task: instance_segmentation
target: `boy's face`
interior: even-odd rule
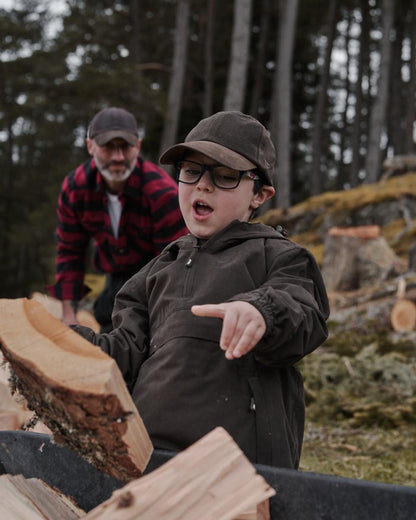
[[[214,185],[209,172],[205,171],[199,181],[195,184],[186,184],[179,181],[179,203],[186,224],[190,232],[195,236],[202,239],[207,239],[225,227],[234,220],[248,221],[253,210],[257,208],[265,201],[273,196],[275,192],[273,186],[262,186],[256,195],[253,191],[253,180],[245,176],[241,178],[240,184],[235,189],[221,189]],[[190,152],[186,156],[186,160],[208,165],[218,165],[219,163],[198,152]]]

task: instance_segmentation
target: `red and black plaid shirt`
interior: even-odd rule
[[[161,252],[167,244],[187,232],[178,204],[176,183],[163,169],[148,161],[138,158],[136,166],[119,197],[122,207],[118,239],[114,235],[107,207],[107,196],[104,182],[95,165],[95,160],[91,159],[66,176],[64,180],[58,202],[57,213],[57,233],[56,284],[47,288],[50,295],[62,300],[80,300],[90,289],[83,284],[89,243],[92,238],[95,244],[93,264],[98,271],[106,273],[127,272],[132,274]]]

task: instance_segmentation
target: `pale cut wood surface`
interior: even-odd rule
[[[64,444],[86,458],[97,467],[123,481],[129,481],[141,475],[146,467],[153,449],[150,439],[140,416],[133,402],[115,361],[97,347],[90,343],[53,316],[36,300],[20,299],[0,299],[0,346],[14,373],[14,383],[40,418],[51,430],[57,443]]]
[[[331,236],[346,236],[363,239],[364,240],[370,240],[381,236],[381,230],[380,226],[376,225],[369,225],[365,226],[361,226],[344,228],[338,227],[333,227],[328,230],[328,234]]]
[[[406,298],[406,282],[404,278],[399,278],[398,287],[396,296],[397,300],[394,304],[390,316],[390,322],[394,331],[401,332],[411,331],[415,329],[416,323],[416,306],[414,302]]]
[[[275,490],[257,473],[255,468],[248,460],[228,433],[222,427],[218,427],[204,437],[157,469],[114,492],[111,498],[99,505],[86,515],[85,520],[126,520],[130,519],[151,520],[235,520],[242,514],[251,510],[275,494]]]
[[[12,476],[10,475],[0,475],[0,518],[6,520],[73,520],[81,518],[85,516],[85,512],[79,508],[69,499],[40,480],[34,478],[26,479],[21,475]]]
[[[62,302],[45,294],[39,292],[35,292],[31,294],[31,298],[39,302],[45,307],[48,312],[60,320],[62,319]],[[80,325],[86,326],[98,333],[100,330],[100,326],[92,313],[84,309],[79,309],[76,313],[76,317]]]

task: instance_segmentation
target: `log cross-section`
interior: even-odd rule
[[[51,430],[56,442],[65,445],[88,460],[99,469],[125,482],[141,476],[149,461],[153,447],[143,422],[132,400],[116,362],[97,347],[87,341],[52,315],[36,300],[21,299],[0,299],[0,347],[12,370],[12,382],[26,399],[29,406]]]

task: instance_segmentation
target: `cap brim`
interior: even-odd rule
[[[160,164],[172,164],[183,159],[186,152],[189,151],[194,151],[202,153],[210,158],[227,167],[242,171],[255,169],[257,166],[243,156],[217,143],[209,141],[192,141],[188,142],[182,143],[173,146],[164,152],[160,158]]]
[[[138,135],[132,134],[132,133],[120,130],[113,130],[106,132],[102,133],[92,138],[100,147],[104,145],[113,139],[120,138],[124,140],[132,146],[136,146],[138,139]]]

